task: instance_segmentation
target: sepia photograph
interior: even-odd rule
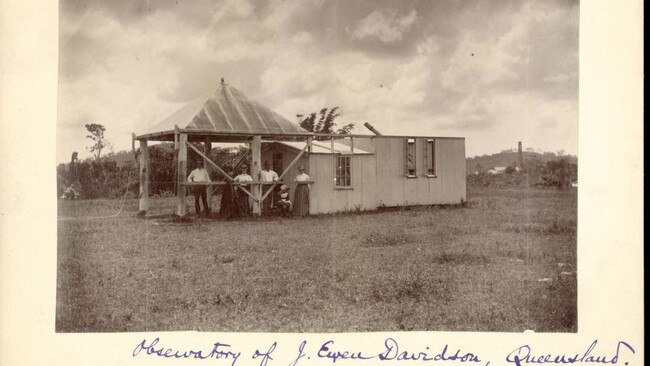
[[[432,1],[418,0],[286,0],[108,1],[60,0],[56,151],[56,294],[55,327],[56,333],[183,331],[220,332],[320,333],[427,331],[576,333],[578,329],[578,78],[580,5],[577,0]]]

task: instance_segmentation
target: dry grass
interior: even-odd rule
[[[548,331],[571,332],[577,329],[576,300],[576,191],[519,189],[470,188],[467,208],[420,207],[411,210],[292,219],[267,219],[234,221],[196,220],[190,223],[174,223],[162,219],[136,220],[137,201],[129,200],[119,218],[88,219],[117,212],[121,201],[59,202],[58,268],[56,330],[64,332],[100,332],[168,330],[312,332],[385,331],[395,330]],[[152,214],[171,214],[173,200],[153,199]]]

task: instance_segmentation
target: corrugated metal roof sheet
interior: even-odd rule
[[[227,84],[222,84],[210,95],[201,97],[194,101],[189,103],[150,129],[145,133],[154,133],[174,130],[175,125],[182,129],[191,130],[204,130],[217,132],[255,134],[277,133],[298,134],[309,134],[309,132],[270,109],[251,99],[235,88]]]
[[[333,154],[331,153],[340,154],[338,153],[347,154],[372,154],[372,152],[360,149],[355,147],[352,152],[350,146],[338,142],[334,142],[334,152],[332,152],[331,147],[331,142],[327,141],[312,141],[312,154]],[[273,142],[294,148],[298,150],[303,150],[307,142],[285,141],[263,141],[263,143],[273,143]]]

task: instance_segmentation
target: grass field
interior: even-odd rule
[[[98,219],[93,218],[113,214],[120,208],[121,200],[59,201],[56,331],[63,332],[109,332],[170,330],[300,332],[391,331],[395,330],[500,331],[575,332],[577,328],[576,279],[576,190],[468,188],[468,207],[424,207],[382,212],[312,217],[303,219],[251,219],[239,221],[195,220],[190,223],[174,223],[164,218],[136,219],[137,200],[127,200],[123,211],[116,218]],[[171,214],[173,200],[153,199],[151,215]]]

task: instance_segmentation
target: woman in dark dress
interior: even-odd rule
[[[299,173],[294,180],[297,184],[296,189],[294,195],[293,210],[294,216],[305,216],[309,215],[309,185],[310,177],[305,173],[305,169],[302,165],[298,169]]]
[[[240,170],[240,174],[234,178],[235,190],[236,197],[235,200],[239,209],[241,215],[246,216],[250,215],[251,209],[250,204],[249,195],[244,192],[242,188],[246,189],[250,191],[251,185],[248,183],[253,182],[252,178],[248,173],[248,168],[246,165],[242,165]]]
[[[229,183],[223,186],[220,208],[220,214],[222,218],[227,219],[239,218],[241,215],[238,205],[236,203],[233,185]]]

